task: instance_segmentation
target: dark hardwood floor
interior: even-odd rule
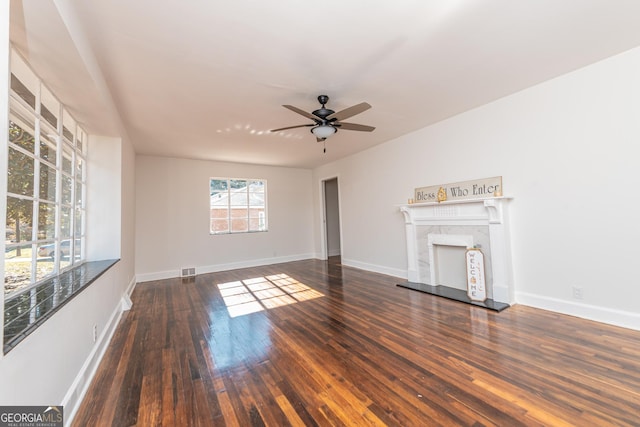
[[[202,275],[190,282],[174,279],[138,284],[133,294],[133,309],[124,315],[73,424],[77,426],[181,426],[388,425],[411,426],[520,426],[640,426],[640,332],[624,329],[522,306],[513,306],[500,313],[395,286],[399,279],[315,260],[311,260]]]

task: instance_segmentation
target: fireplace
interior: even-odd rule
[[[465,254],[467,249],[474,247],[473,240],[473,236],[469,235],[441,234],[433,234],[428,234],[429,267],[430,265],[429,284],[436,286],[445,286],[466,291],[466,273]]]
[[[507,205],[511,198],[497,197],[483,199],[448,201],[437,203],[420,203],[399,206],[405,217],[408,261],[407,282],[399,285],[401,286],[499,310],[507,307],[514,302],[509,238]],[[485,260],[485,276],[488,298],[484,303],[470,300],[466,293],[466,267],[464,254],[468,248],[478,248],[483,252]]]

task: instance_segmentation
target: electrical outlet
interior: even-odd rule
[[[577,286],[573,286],[572,288],[573,298],[577,300],[582,300],[584,295],[583,294],[583,288]]]
[[[94,324],[93,327],[93,341],[94,343],[97,342],[98,332],[97,328],[97,324]]]

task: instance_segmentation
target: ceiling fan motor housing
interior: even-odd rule
[[[335,111],[327,108],[325,108],[325,104],[329,101],[329,97],[326,95],[321,95],[317,97],[318,101],[322,106],[321,108],[316,110],[312,112],[312,114],[322,119],[323,124],[325,124],[325,119],[330,115],[335,113]]]
[[[335,113],[335,111],[323,107],[312,112],[312,114],[320,118],[324,121],[326,117],[334,113]]]

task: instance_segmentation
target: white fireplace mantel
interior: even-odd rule
[[[423,283],[436,286],[436,283],[429,283],[434,276],[422,273],[419,264],[430,264],[429,256],[427,237],[419,232],[421,226],[442,226],[441,229],[449,230],[453,234],[460,234],[455,231],[457,226],[487,226],[489,239],[489,248],[481,248],[485,251],[489,251],[488,257],[491,269],[491,283],[487,283],[489,297],[495,301],[510,304],[514,302],[508,222],[508,204],[512,198],[508,197],[494,197],[481,199],[450,201],[438,203],[418,203],[398,206],[404,215],[407,243],[408,265],[408,282]],[[461,231],[465,227],[458,227]]]

